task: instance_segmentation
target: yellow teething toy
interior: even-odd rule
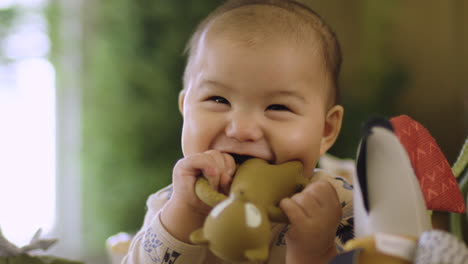
[[[190,234],[192,242],[198,244],[207,244],[211,251],[220,258],[230,261],[265,261],[268,257],[269,251],[268,247],[271,239],[271,230],[270,221],[281,222],[287,222],[287,218],[277,205],[281,199],[302,190],[308,181],[303,176],[303,168],[301,162],[293,161],[278,165],[272,165],[261,159],[249,159],[239,166],[232,183],[229,197],[212,190],[205,178],[198,178],[196,185],[196,192],[200,199],[209,205],[214,207],[205,221],[204,226]]]

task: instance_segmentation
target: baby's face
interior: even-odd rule
[[[213,149],[228,153],[260,158],[274,164],[295,160],[302,161],[306,173],[311,173],[321,155],[330,147],[324,138],[328,132],[327,117],[328,113],[326,79],[320,59],[303,48],[292,45],[286,41],[278,41],[256,46],[245,45],[217,35],[206,42],[201,41],[195,63],[192,79],[180,96],[180,105],[183,117],[182,145],[184,156]]]

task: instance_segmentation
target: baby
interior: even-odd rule
[[[148,209],[143,226],[133,240],[128,253],[122,263],[224,263],[208,251],[206,247],[191,244],[189,237],[192,232],[201,227],[211,208],[199,200],[194,192],[194,183],[199,176],[207,178],[213,188],[224,193],[228,192],[237,163],[251,157],[260,158],[274,164],[297,160],[303,163],[305,177],[311,177],[319,159],[334,143],[340,131],[344,108],[338,104],[338,78],[341,62],[341,56],[338,42],[333,32],[316,13],[302,4],[288,0],[233,0],[225,3],[210,14],[198,27],[188,45],[188,60],[184,76],[184,87],[179,96],[179,107],[183,116],[182,145],[184,157],[177,162],[173,170],[173,184],[150,196],[147,203]],[[290,224],[275,224],[272,228],[273,236],[268,263],[326,263],[337,254],[337,231],[342,219],[342,212],[336,189],[328,181],[316,181],[306,187],[303,191],[281,201],[280,206],[289,219]]]

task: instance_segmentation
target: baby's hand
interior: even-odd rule
[[[235,170],[235,162],[231,155],[214,150],[210,150],[205,152],[186,156],[177,162],[173,170],[173,193],[171,198],[161,212],[161,220],[166,229],[176,238],[187,243],[191,232],[202,226],[204,220],[208,214],[211,208],[203,203],[196,195],[194,186],[198,177],[204,176],[210,183],[213,189],[226,193],[228,192],[232,177]]]
[[[280,206],[287,216],[290,222],[290,226],[285,238],[287,247],[286,263],[290,264],[309,263],[327,263],[336,254],[335,241],[335,236],[341,217],[342,211],[336,191],[330,183],[324,180],[319,180],[310,184],[301,192],[290,198],[286,198],[281,201]]]
[[[175,200],[180,200],[196,210],[205,208],[204,204],[199,200],[194,191],[194,187],[197,177],[204,176],[209,182],[213,189],[227,194],[229,190],[229,186],[236,166],[233,158],[231,155],[214,150],[210,150],[208,151],[188,156],[178,161],[173,170],[173,185],[174,191],[173,196]]]

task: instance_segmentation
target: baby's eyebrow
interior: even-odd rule
[[[213,87],[217,87],[225,89],[232,90],[232,87],[229,86],[218,81],[217,81],[210,79],[203,79],[200,83],[200,87],[204,88]]]
[[[274,91],[270,93],[267,94],[268,97],[273,97],[271,98],[277,97],[281,97],[286,96],[295,98],[304,103],[308,103],[307,102],[306,98],[294,91],[285,90],[281,90],[279,91]]]

